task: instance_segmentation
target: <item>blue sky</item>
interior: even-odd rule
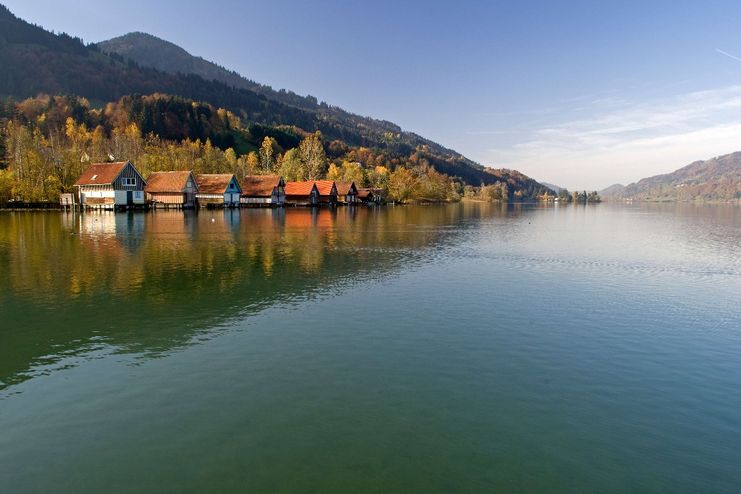
[[[457,2],[391,1],[363,2],[321,1],[259,1],[212,0],[208,2],[117,0],[1,0],[18,16],[47,28],[80,36],[87,42],[102,40],[132,31],[147,31],[259,82],[313,96],[354,112],[390,120],[489,166],[515,168],[535,178],[571,188],[601,188],[616,182],[627,183],[654,174],[668,172],[693,161],[741,149],[741,2],[635,2],[461,1]]]

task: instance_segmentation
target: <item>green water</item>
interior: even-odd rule
[[[0,213],[0,492],[564,492],[736,493],[741,491],[741,207],[680,205],[543,207],[464,204],[450,206],[323,210],[259,210],[117,214]]]

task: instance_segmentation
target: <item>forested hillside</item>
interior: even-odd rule
[[[157,94],[149,96],[127,96],[96,109],[85,98],[44,95],[19,102],[0,104],[1,152],[5,159],[0,164],[0,203],[12,200],[28,202],[56,201],[61,191],[70,191],[76,178],[89,163],[114,159],[131,159],[145,176],[154,171],[187,169],[200,173],[235,173],[240,178],[252,174],[279,173],[289,180],[310,180],[324,178],[355,182],[359,186],[370,186],[385,189],[391,200],[446,201],[459,199],[464,192],[463,184],[436,170],[434,156],[421,147],[407,156],[395,155],[377,148],[351,147],[338,140],[326,141],[320,132],[310,133],[296,127],[273,127],[256,124],[245,125],[239,117],[227,110],[173,96]],[[502,189],[500,200],[525,200],[543,188],[538,183],[515,171],[493,170],[494,186]]]
[[[282,167],[288,177],[307,175],[297,167],[300,144],[310,138],[315,146],[318,142],[326,159],[324,174],[354,174],[342,168],[344,163],[360,169],[364,177],[373,177],[377,167],[390,175],[403,167],[416,180],[445,174],[446,199],[456,198],[463,185],[499,184],[506,180],[510,199],[531,199],[547,189],[528,177],[508,171],[485,168],[448,149],[387,122],[354,115],[308,97],[301,97],[255,84],[255,88],[239,87],[192,74],[172,74],[149,68],[116,54],[106,54],[96,45],[85,46],[80,39],[63,34],[56,35],[19,19],[0,5],[0,93],[2,99],[2,166],[14,172],[12,187],[7,170],[3,177],[6,196],[27,201],[53,198],[60,190],[68,190],[73,181],[72,175],[88,160],[100,160],[112,155],[119,159],[133,159],[146,170],[185,167],[204,171],[227,170],[215,156],[223,156],[235,171],[240,160],[245,171],[263,154],[270,154],[268,169],[275,171]],[[90,135],[91,148],[80,147],[68,130],[73,125]],[[163,159],[164,150],[192,149],[188,159]],[[425,187],[414,187],[421,199],[440,199],[442,186],[434,192],[420,193]],[[33,169],[39,173],[31,185],[28,170]],[[32,149],[35,156],[19,153],[18,149]],[[136,134],[139,144],[125,141]],[[398,198],[412,198],[409,191]],[[369,178],[361,182],[377,183]]]
[[[208,81],[218,81],[232,87],[250,90],[263,95],[270,99],[301,108],[312,110],[321,109],[342,112],[337,108],[321,108],[316,98],[312,96],[301,96],[291,91],[283,90],[274,90],[268,86],[260,84],[205,59],[192,55],[182,48],[172,43],[147,33],[135,32],[97,43],[97,47],[104,52],[115,56],[119,56],[121,60],[131,60],[143,67],[153,68],[169,74],[190,74],[197,75]]]
[[[627,186],[613,185],[600,193],[609,199],[625,199],[651,201],[737,201],[741,200],[741,151],[707,160],[694,162],[671,173],[646,178]]]

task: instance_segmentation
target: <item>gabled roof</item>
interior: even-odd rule
[[[358,198],[362,199],[367,198],[371,196],[382,196],[384,190],[377,188],[358,188]]]
[[[272,195],[273,190],[281,184],[285,185],[281,176],[277,175],[252,175],[247,177],[241,182],[242,192],[242,196],[255,197],[268,197]]]
[[[303,181],[301,182],[287,182],[285,186],[285,192],[286,196],[307,196],[311,195],[312,189],[314,189],[316,186],[314,181]]]
[[[229,184],[234,177],[234,174],[200,174],[196,176],[196,181],[198,188],[198,192],[204,194],[223,194],[227,191]]]
[[[357,194],[358,190],[354,182],[337,182],[336,180],[335,184],[337,189],[337,194],[345,196],[343,195]]]
[[[74,186],[97,185],[108,185],[113,183],[129,162],[115,162],[113,163],[99,163],[91,164],[82,174],[75,183]]]
[[[330,195],[337,194],[337,190],[334,181],[326,180],[320,180],[314,182],[321,196],[326,196]]]
[[[148,177],[147,184],[144,191],[151,193],[178,193],[183,192],[187,185],[188,178],[192,175],[190,171],[168,171],[164,172],[154,172]]]

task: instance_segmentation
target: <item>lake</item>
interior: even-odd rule
[[[434,492],[735,493],[741,491],[741,207],[688,204],[561,206],[469,204],[366,208],[127,213],[0,213],[0,492],[47,492]]]

